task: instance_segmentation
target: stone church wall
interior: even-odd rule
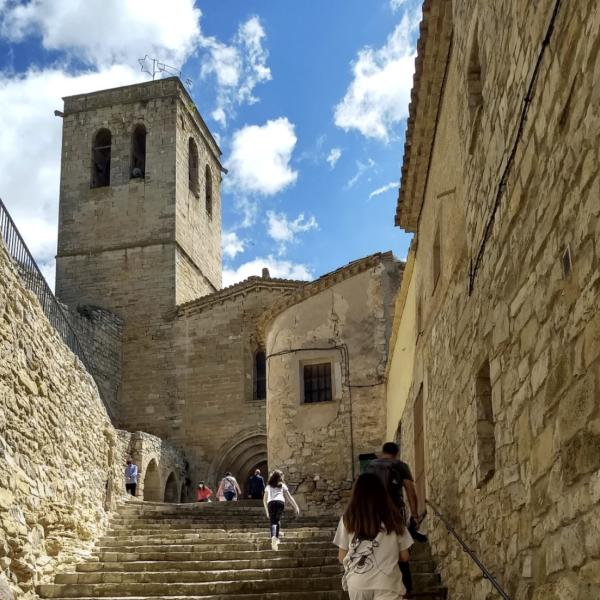
[[[600,597],[600,288],[599,60],[600,15],[594,2],[562,3],[541,65],[524,128],[475,281],[473,293],[469,295],[469,266],[479,250],[499,180],[513,142],[527,86],[555,3],[496,2],[490,3],[454,3],[454,40],[417,236],[416,289],[422,302],[423,328],[417,334],[413,384],[402,419],[403,457],[415,465],[415,402],[421,392],[424,408],[426,493],[473,548],[512,598],[519,600],[594,599]],[[429,510],[428,524],[433,550],[439,559],[443,578],[455,600],[482,600],[490,597],[491,587]],[[474,34],[479,42],[483,100],[479,133],[474,136],[467,94]],[[441,274],[436,284],[433,268],[436,230],[441,231]],[[563,257],[568,247],[572,258],[572,272],[565,272]]]
[[[118,441],[91,377],[63,343],[46,319],[35,297],[24,289],[4,248],[0,244],[0,570],[20,592],[31,594],[35,584],[46,578],[61,564],[85,553],[106,525],[106,487],[109,480],[122,480],[121,468],[124,448]]]
[[[282,468],[301,506],[315,512],[330,513],[333,507],[339,508],[348,497],[354,475],[358,474],[358,455],[378,451],[385,435],[386,413],[384,376],[391,322],[392,303],[400,278],[399,264],[390,258],[328,287],[289,307],[273,318],[267,326],[268,381],[267,424],[270,468]],[[303,367],[312,363],[331,363],[333,401],[305,404],[303,397]]]
[[[239,478],[242,487],[251,469],[266,461],[266,428],[265,399],[254,399],[254,368],[255,352],[265,349],[265,343],[256,323],[267,306],[288,292],[297,288],[299,283],[255,278],[250,281],[219,292],[215,295],[179,307],[173,330],[173,342],[176,368],[177,394],[176,406],[179,419],[169,438],[186,451],[190,461],[192,490],[201,479],[215,486],[226,470],[238,471],[233,474]]]

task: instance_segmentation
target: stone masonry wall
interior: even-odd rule
[[[268,381],[267,426],[270,468],[281,468],[292,485],[297,486],[296,495],[302,507],[316,513],[340,509],[342,502],[347,499],[354,475],[358,473],[358,454],[378,451],[384,437],[386,408],[384,378],[391,321],[392,302],[399,283],[400,265],[392,260],[388,260],[330,286],[291,306],[272,319],[267,328]],[[305,364],[331,362],[333,401],[305,405],[303,399],[303,369]]]
[[[101,396],[111,415],[116,415],[119,408],[119,399],[122,377],[122,320],[111,312],[94,306],[82,306],[76,311],[68,308],[71,324],[83,349]]]
[[[242,283],[216,296],[181,306],[174,324],[173,338],[176,368],[177,394],[177,422],[173,421],[171,440],[186,451],[190,464],[190,477],[194,488],[201,479],[214,486],[226,470],[241,469],[235,473],[243,487],[247,472],[266,458],[266,429],[265,400],[254,400],[254,358],[256,350],[265,349],[265,344],[256,322],[267,306],[283,295],[298,287],[298,283],[256,278],[253,282]],[[245,464],[244,455],[250,462],[254,464]]]
[[[116,460],[120,451],[111,425],[92,379],[75,356],[67,349],[46,319],[35,297],[24,289],[4,248],[0,245],[0,570],[11,582],[18,594],[32,595],[34,585],[48,578],[59,565],[84,553],[106,526],[106,486],[109,479],[118,477],[122,462]]]
[[[523,132],[475,282],[473,294],[468,293],[469,262],[479,250],[501,172],[514,138],[526,90],[555,2],[530,3],[508,0],[492,3],[454,2],[454,42],[417,239],[418,287],[423,304],[424,332],[418,337],[412,391],[402,419],[403,456],[414,465],[414,401],[422,385],[425,419],[425,460],[428,496],[442,510],[512,597],[518,600],[591,600],[600,597],[600,312],[600,262],[599,85],[600,14],[594,1],[561,4],[541,66]],[[433,549],[440,561],[442,575],[454,600],[479,600],[492,597],[491,587],[430,512],[429,525]],[[468,70],[477,36],[483,100],[479,133],[473,138],[473,122],[468,103]],[[486,482],[480,479],[483,421],[492,422],[493,470]],[[478,410],[476,374],[488,362],[491,391],[491,414],[486,417]],[[433,281],[432,259],[436,227],[442,231],[442,275],[436,286]],[[573,260],[573,272],[564,274],[562,257],[568,246]]]

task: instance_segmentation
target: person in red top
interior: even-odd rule
[[[198,485],[197,492],[197,502],[210,502],[210,498],[213,494],[212,490],[201,481]]]

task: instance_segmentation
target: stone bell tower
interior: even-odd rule
[[[123,377],[119,420],[127,427],[142,427],[145,415],[152,421],[167,399],[163,390],[169,365],[167,353],[169,322],[177,305],[218,290],[221,286],[221,257],[220,150],[185,88],[177,77],[64,98],[62,153],[56,287],[57,296],[69,306],[95,305],[112,311],[124,320]],[[152,427],[146,430],[168,435],[168,428]]]

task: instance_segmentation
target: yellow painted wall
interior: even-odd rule
[[[404,271],[402,283],[396,301],[391,344],[391,352],[387,368],[387,408],[386,441],[395,440],[398,425],[403,413],[412,383],[415,345],[416,341],[416,302],[415,283],[417,279],[414,272],[414,250],[411,246]]]

